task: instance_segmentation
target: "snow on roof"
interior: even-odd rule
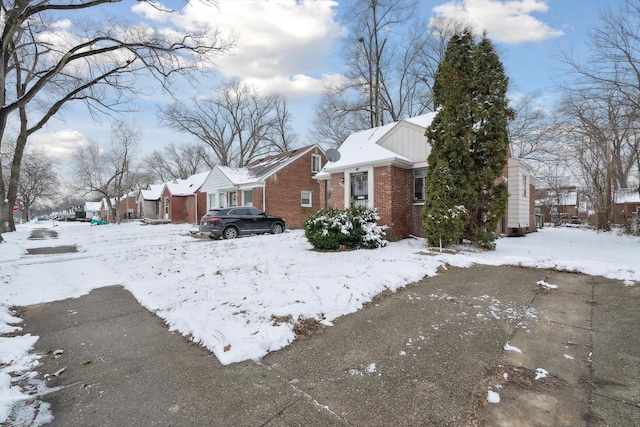
[[[619,204],[626,203],[640,203],[640,195],[637,189],[618,189],[615,194],[615,203]]]
[[[225,166],[217,166],[220,171],[235,185],[239,185],[244,184],[255,181],[256,179],[255,175],[249,170],[245,168],[236,168]]]
[[[210,171],[197,174],[191,176],[186,179],[179,179],[172,181],[167,182],[166,184],[170,192],[174,196],[187,196],[195,194],[200,188],[203,184],[210,172]]]
[[[85,202],[85,211],[97,211],[101,210],[101,202]]]
[[[165,184],[163,183],[161,184],[153,184],[149,185],[149,189],[145,190],[141,190],[141,193],[144,200],[159,200],[161,197]]]
[[[323,150],[317,145],[310,145],[303,147],[290,150],[286,152],[266,157],[250,163],[247,167],[255,177],[263,179],[286,165],[297,158],[303,155],[316,146],[319,150]]]
[[[405,119],[404,121],[412,123],[422,127],[426,129],[431,123],[435,117],[437,113],[438,112],[431,112],[429,113],[411,118]]]
[[[323,170],[328,172],[361,165],[395,161],[404,163],[413,164],[411,160],[405,157],[379,145],[378,142],[394,128],[403,122],[407,122],[421,127],[426,129],[434,118],[436,113],[430,113],[423,115],[391,123],[378,127],[354,133],[349,136],[338,149],[341,156],[339,160],[335,162],[328,162]]]

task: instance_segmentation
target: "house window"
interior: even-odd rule
[[[528,188],[527,180],[527,176],[525,175],[524,174],[522,178],[523,188],[522,195],[523,197],[527,197],[527,186]]]
[[[226,193],[218,193],[218,206],[219,208],[223,208],[227,207],[226,198]]]
[[[414,200],[419,201],[424,201],[426,192],[425,187],[425,181],[427,173],[427,168],[413,169],[414,181]]]
[[[316,154],[312,154],[311,160],[312,162],[312,172],[319,172],[321,169],[321,156]]]
[[[253,206],[253,190],[245,190],[243,193],[243,198],[244,206]]]
[[[302,191],[301,194],[301,206],[304,207],[312,207],[312,192],[310,191]]]

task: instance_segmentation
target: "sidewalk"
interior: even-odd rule
[[[454,268],[385,297],[354,314],[337,320],[333,325],[260,360],[222,366],[211,353],[166,328],[161,320],[140,306],[130,293],[117,286],[98,289],[83,297],[24,308],[24,332],[40,336],[34,351],[43,354],[39,371],[46,376],[51,392],[40,398],[52,405],[55,426],[187,425],[228,426],[390,426],[505,425],[516,426],[569,426],[640,425],[640,289],[614,281],[581,275],[511,267],[477,266],[465,269]],[[540,279],[559,287],[548,291],[536,284]],[[548,371],[547,377],[534,380],[538,367]],[[65,350],[57,359],[52,352],[58,349]],[[50,375],[65,368],[56,378]]]

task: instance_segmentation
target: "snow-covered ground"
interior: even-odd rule
[[[94,288],[118,284],[126,288],[147,308],[165,320],[169,326],[211,350],[223,364],[258,358],[293,342],[293,324],[282,320],[290,317],[293,322],[307,318],[314,318],[328,324],[337,317],[357,311],[374,296],[387,288],[394,290],[427,276],[433,276],[441,265],[469,266],[474,263],[497,265],[507,264],[575,271],[622,280],[629,286],[640,284],[640,239],[573,228],[546,228],[524,238],[501,238],[493,252],[428,253],[424,240],[412,239],[392,243],[381,249],[322,253],[313,251],[301,231],[290,231],[280,235],[252,236],[229,241],[197,239],[190,235],[191,225],[142,226],[138,223],[92,227],[85,223],[34,223],[19,226],[17,232],[3,234],[6,242],[0,245],[0,334],[20,330],[19,319],[12,316],[8,307],[48,302],[84,295]],[[12,405],[27,398],[16,385],[12,386],[10,372],[29,372],[37,370],[37,356],[28,353],[38,337],[21,336],[12,338],[0,337],[0,422],[5,420]],[[26,255],[29,248],[77,245],[78,252],[48,255]],[[27,240],[34,228],[51,228],[60,234],[55,240]]]

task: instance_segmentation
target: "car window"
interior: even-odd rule
[[[249,212],[249,214],[255,216],[262,215],[263,213],[264,212],[256,208],[248,208]]]
[[[248,209],[244,208],[238,208],[231,210],[229,213],[229,215],[236,215],[245,216],[249,214]]]
[[[219,214],[220,210],[214,209],[215,210],[210,210],[207,212],[207,216],[215,216]]]

